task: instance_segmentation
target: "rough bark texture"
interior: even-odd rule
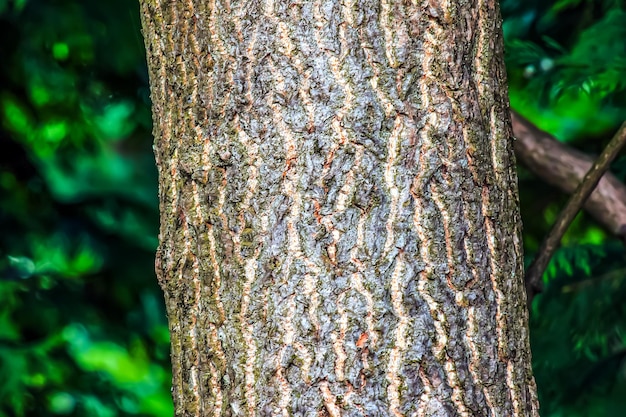
[[[517,190],[498,7],[494,0],[418,2],[313,0],[309,1],[141,0],[153,100],[155,148],[160,175],[161,229],[156,269],[166,300],[172,338],[173,392],[177,416],[536,416],[538,407],[531,367],[523,277]]]
[[[515,145],[515,150],[520,161],[539,177],[569,194],[573,193],[593,164],[593,160],[590,156],[571,148],[557,140],[547,133],[540,130],[518,114],[512,112],[513,131],[516,138]],[[584,208],[610,232],[622,238],[626,237],[626,186],[622,183],[611,173],[606,173],[586,202]]]

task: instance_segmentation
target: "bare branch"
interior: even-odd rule
[[[541,278],[549,261],[553,254],[560,244],[561,239],[573,219],[581,208],[587,198],[592,192],[620,150],[626,142],[626,122],[624,122],[616,134],[592,166],[568,202],[566,206],[559,215],[552,229],[540,247],[538,254],[526,273],[526,284],[528,303],[530,304],[534,296],[540,292],[542,288]]]
[[[556,187],[568,194],[573,193],[593,164],[593,158],[560,142],[549,134],[541,130],[515,112],[511,112],[513,129],[516,140],[514,145],[517,159],[532,172],[547,183]],[[612,234],[624,239],[626,228],[626,185],[607,171],[584,204],[584,209]]]

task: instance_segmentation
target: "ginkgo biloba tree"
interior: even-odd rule
[[[517,190],[498,6],[496,0],[425,2],[307,0],[297,1],[141,0],[141,10],[150,77],[157,163],[160,175],[161,231],[156,263],[159,280],[165,294],[171,334],[174,402],[177,416],[537,416],[538,408],[530,361]]]

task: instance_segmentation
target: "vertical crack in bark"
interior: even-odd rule
[[[208,225],[208,234],[210,261],[212,267],[214,278],[211,288],[214,295],[214,299],[217,305],[218,311],[220,315],[220,323],[225,322],[225,316],[219,293],[221,285],[220,267],[217,260],[216,249],[216,245],[213,225]],[[211,345],[213,353],[221,359],[223,365],[226,361],[219,338],[216,338]],[[214,406],[217,407],[217,399],[221,399],[221,385],[213,386],[216,403]],[[217,329],[214,324],[211,324],[212,329],[217,335]]]
[[[396,256],[396,264],[391,277],[390,290],[391,300],[394,312],[398,319],[398,322],[394,331],[394,344],[389,356],[389,362],[386,377],[389,382],[387,389],[391,414],[396,417],[400,417],[403,415],[400,410],[401,403],[400,402],[401,397],[400,390],[402,381],[398,374],[403,360],[402,355],[407,346],[407,342],[405,333],[409,320],[403,305],[403,293],[404,289],[401,281],[404,271],[403,253]]]
[[[216,0],[209,0],[205,3],[207,6],[204,16],[208,15],[208,19],[207,28],[210,36],[211,44],[215,49],[215,51],[211,51],[209,52],[214,53],[222,57],[228,56],[228,52],[225,47],[219,35],[219,24],[217,20],[218,6],[217,8]]]
[[[298,94],[308,115],[307,129],[310,130],[314,129],[315,117],[315,112],[313,103],[308,93],[310,89],[309,76],[305,70],[302,61],[296,52],[295,46],[291,40],[289,30],[283,21],[277,24],[278,32],[277,39],[280,51],[292,62],[299,76],[299,83]],[[314,277],[319,276],[320,271],[318,267],[304,255],[300,249],[301,245],[298,238],[295,225],[293,221],[289,231],[290,250],[296,250],[307,268],[309,272],[305,273],[302,284],[304,294],[309,300],[308,316],[317,333],[319,330],[319,324],[316,317],[316,312],[319,304]],[[301,372],[304,381],[310,383],[311,379],[309,374],[313,360],[306,346],[300,342],[296,342],[295,346],[301,356],[302,361]],[[294,148],[291,155],[288,159],[297,157]],[[300,210],[302,203],[300,200],[296,205]]]
[[[468,309],[468,328],[466,334],[466,342],[470,351],[469,366],[469,370],[473,379],[478,383],[482,380],[480,364],[483,357],[480,350],[475,341],[480,339],[480,323],[476,307],[470,306]],[[489,415],[495,415],[496,407],[496,400],[487,386],[483,385],[480,385],[480,389],[484,396]]]
[[[441,216],[447,260],[448,271],[446,273],[446,282],[451,291],[454,292],[455,302],[461,304],[465,295],[457,290],[456,286],[452,283],[450,277],[454,275],[458,277],[466,271],[459,270],[464,267],[463,263],[459,265],[455,258],[456,254],[453,251],[456,245],[456,240],[457,236],[454,236],[453,218],[451,218],[455,213],[453,211],[460,200],[453,197],[460,197],[460,194],[456,188],[454,182],[444,176],[444,184],[438,186],[432,185],[430,189],[433,201]],[[459,379],[455,362],[447,353],[444,366],[448,384],[452,389],[452,399],[460,415],[464,417],[468,417],[472,415],[465,402],[463,386]],[[454,218],[458,222],[462,222],[463,219]],[[467,318],[463,319],[467,324]],[[451,334],[452,338],[456,335]]]
[[[392,29],[390,24],[393,22],[392,5],[392,0],[382,0],[380,3],[381,12],[379,16],[379,24],[383,31],[384,35],[384,48],[388,63],[392,68],[396,68],[398,65],[395,55],[394,44],[394,38]]]
[[[373,319],[374,311],[374,301],[372,293],[364,287],[363,279],[364,269],[363,263],[360,259],[359,255],[364,243],[364,229],[367,218],[363,212],[358,221],[357,230],[357,239],[351,252],[351,262],[357,267],[357,272],[353,273],[351,283],[354,289],[360,293],[366,299],[366,316],[367,332],[361,334],[356,343],[356,347],[362,350],[362,355],[361,359],[365,370],[369,369],[367,356],[370,349],[374,349],[377,344],[379,336],[376,330]],[[363,380],[362,385],[366,384],[364,375],[361,373]]]
[[[389,254],[391,247],[395,242],[394,225],[398,211],[398,205],[400,194],[399,188],[396,183],[396,165],[399,154],[399,144],[401,136],[403,132],[403,125],[401,116],[396,116],[393,129],[388,139],[387,158],[387,163],[385,169],[385,182],[391,198],[389,213],[386,223],[387,236],[383,250],[383,258]]]
[[[286,165],[282,175],[283,181],[283,195],[292,200],[286,221],[287,227],[287,256],[283,266],[284,286],[294,288],[294,282],[290,283],[292,276],[292,268],[298,270],[302,264],[308,265],[312,264],[301,250],[301,244],[297,229],[302,215],[302,194],[299,189],[302,178],[299,157],[297,151],[300,147],[297,138],[298,136],[290,126],[285,123],[283,109],[272,99],[268,105],[273,109],[274,125],[283,141]],[[300,342],[296,340],[296,330],[292,321],[295,317],[296,308],[295,301],[295,292],[292,292],[287,301],[288,313],[281,322],[284,334],[283,345],[279,354],[278,376],[282,394],[280,404],[283,415],[287,415],[292,403],[292,387],[285,378],[282,372],[287,370],[283,364],[289,362],[288,348],[293,347],[297,351],[302,362],[301,371],[302,377],[305,381],[309,380],[308,371],[313,360],[306,347]],[[281,21],[277,23],[278,35],[276,41],[283,54],[291,62],[295,62],[292,54],[293,48],[287,31]],[[270,71],[273,75],[275,82],[276,93],[283,98],[288,98],[291,93],[286,87],[286,81],[282,73],[286,68],[276,68],[271,58],[269,62]],[[307,92],[299,88],[298,92],[309,115],[309,122],[314,112],[311,108],[311,104],[307,97]],[[302,65],[295,59],[297,74],[306,79]],[[303,282],[305,290],[310,289],[310,282]],[[315,301],[311,306],[315,314]]]
[[[278,44],[281,51],[290,61],[294,66],[299,77],[298,82],[298,95],[308,116],[307,129],[308,134],[315,129],[315,109],[309,93],[311,87],[309,81],[310,75],[303,65],[300,51],[304,45],[295,46],[291,39],[291,33],[283,21],[278,23]],[[297,225],[293,221],[289,230],[290,251],[295,251],[301,259],[307,269],[302,282],[302,288],[309,302],[308,309],[308,317],[315,330],[316,334],[319,334],[319,323],[316,316],[316,312],[319,306],[319,301],[315,277],[319,276],[321,269],[302,252],[301,245],[296,229]],[[295,346],[302,359],[301,373],[305,382],[310,383],[311,379],[309,373],[313,360],[307,348],[302,342],[296,342]],[[295,205],[298,209],[298,213],[291,213],[296,219],[302,217],[302,201],[298,200]],[[293,153],[287,158],[297,158],[296,147],[288,151]],[[297,19],[303,18],[298,13]],[[298,179],[302,179],[301,175]]]
[[[342,382],[345,380],[345,376],[344,369],[347,356],[344,349],[345,337],[347,326],[347,315],[344,303],[346,292],[341,292],[337,298],[337,311],[339,318],[338,323],[338,331],[331,334],[331,338],[336,357],[335,362],[335,374],[337,381]]]
[[[328,413],[331,417],[341,417],[340,410],[336,403],[337,399],[332,393],[328,385],[328,382],[324,381],[319,384],[320,390],[322,394],[325,408]]]
[[[430,184],[441,163],[437,152],[436,133],[439,121],[432,107],[436,90],[437,77],[433,72],[432,63],[436,63],[437,47],[436,37],[438,28],[431,24],[426,29],[423,46],[422,67],[422,81],[420,86],[421,102],[424,108],[431,109],[430,113],[424,117],[423,126],[419,134],[421,145],[419,160],[419,170],[413,184],[415,209],[414,218],[414,225],[420,240],[419,250],[421,258],[425,264],[425,270],[419,274],[418,292],[427,305],[433,322],[436,336],[432,351],[435,360],[442,364],[445,360],[445,350],[448,343],[448,335],[446,330],[449,326],[447,322],[443,307],[431,294],[436,284],[436,277],[441,276],[441,271],[438,271],[438,257],[435,238],[437,227],[433,205],[429,202],[432,198],[432,190]],[[428,409],[433,406],[427,402],[423,402],[419,405],[418,414],[426,415]],[[433,384],[430,379],[424,380],[425,373],[420,373],[424,385],[430,388]]]
[[[192,392],[193,399],[186,404],[187,408],[192,410],[195,416],[200,416],[200,404],[202,400],[198,379],[199,363],[198,344],[197,313],[200,309],[199,274],[196,276],[197,260],[191,249],[191,240],[189,230],[189,225],[186,217],[183,213],[182,225],[183,229],[183,242],[182,263],[180,266],[180,274],[179,279],[181,282],[188,278],[191,280],[191,286],[194,291],[193,298],[189,307],[193,312],[190,318],[190,325],[188,329],[188,335],[192,348],[184,352],[189,356],[190,388]],[[189,277],[185,276],[187,262],[190,257],[193,259],[193,274]]]
[[[239,230],[235,234],[233,239],[235,254],[241,265],[244,265],[245,282],[243,287],[241,303],[240,318],[242,336],[245,343],[246,352],[243,363],[245,375],[245,399],[248,416],[254,416],[256,405],[256,394],[254,390],[255,382],[255,365],[257,349],[256,341],[253,336],[253,323],[247,319],[248,310],[250,303],[251,289],[257,277],[258,258],[263,245],[259,244],[250,258],[246,259],[242,256],[241,236],[246,227],[245,213],[250,209],[250,202],[258,188],[258,176],[260,159],[258,157],[258,145],[252,141],[241,127],[238,115],[235,120],[235,128],[240,142],[247,151],[247,157],[249,164],[249,168],[246,193],[240,206],[239,223]],[[261,218],[261,227],[259,231],[261,238],[266,235],[268,227],[267,212]]]
[[[259,184],[259,171],[262,160],[259,156],[259,145],[249,137],[241,125],[239,115],[236,114],[234,122],[235,130],[238,140],[246,151],[247,162],[249,167],[245,195],[240,205],[238,218],[239,222],[238,231],[234,234],[233,239],[235,253],[241,265],[244,265],[245,282],[243,286],[240,311],[240,321],[242,336],[245,345],[245,353],[243,357],[244,377],[244,400],[248,416],[252,417],[256,414],[257,402],[257,393],[255,389],[256,380],[257,342],[254,336],[254,323],[247,317],[251,301],[252,288],[257,278],[259,258],[263,245],[260,241],[252,256],[246,259],[242,256],[242,249],[241,240],[243,232],[246,228],[246,215],[251,208],[251,201],[257,192]],[[249,114],[254,102],[252,95],[252,77],[254,68],[257,62],[254,52],[257,39],[259,24],[253,25],[249,41],[244,36],[244,31],[242,21],[245,17],[245,2],[240,2],[237,12],[232,17],[238,41],[242,44],[245,51],[244,73],[243,94],[247,102],[246,109]],[[268,216],[269,205],[260,217],[261,228],[258,232],[259,240],[264,242],[269,227]]]
[[[203,311],[202,300],[202,287],[200,266],[197,254],[191,250],[191,243],[189,239],[189,231],[187,222],[185,221],[184,231],[185,233],[185,242],[186,250],[193,256],[193,267],[192,284],[194,292],[193,310],[198,312],[192,315],[191,332],[192,347],[195,353],[195,359],[191,370],[192,384],[198,405],[197,413],[198,417],[202,411],[200,404],[204,401],[200,378],[200,348],[201,344],[198,340],[199,336],[203,333],[203,329],[199,327],[199,312]],[[192,185],[193,189],[193,198],[198,222],[198,226],[204,224],[197,184],[193,181]],[[212,387],[217,392],[221,389],[218,387]]]
[[[344,97],[341,106],[332,117],[331,126],[333,137],[332,145],[324,164],[324,169],[320,178],[320,184],[324,189],[324,181],[330,172],[336,152],[345,145],[348,140],[347,133],[343,126],[343,119],[353,106],[354,96],[351,85],[343,75],[341,67],[342,57],[338,58],[330,52],[333,48],[326,44],[323,34],[323,30],[326,24],[322,9],[322,0],[316,0],[313,5],[313,15],[315,19],[313,26],[317,47],[325,58],[324,63],[329,68],[333,81],[343,91]],[[347,315],[345,310],[344,301],[346,293],[344,289],[337,297],[338,331],[331,333],[331,340],[336,357],[335,362],[335,374],[337,381],[345,381],[344,371],[346,356],[344,345],[347,326]],[[354,169],[358,168],[359,163],[356,159],[347,175],[343,186],[339,191],[335,204],[335,208],[332,212],[332,217],[336,217],[342,214],[346,208],[346,201],[354,186],[353,176]],[[331,264],[337,264],[337,245],[342,233],[336,229],[332,218],[322,215],[322,222],[330,236],[332,240],[328,245],[326,249]],[[341,46],[341,55],[345,56],[348,52],[346,48],[345,25],[341,25],[339,29],[339,42]],[[345,6],[342,6],[342,16],[346,14]]]
[[[424,270],[418,274],[417,292],[425,302],[433,323],[435,334],[435,343],[430,347],[436,361],[441,361],[445,353],[445,348],[447,344],[447,335],[444,328],[445,320],[442,309],[430,293],[430,288],[433,284],[432,282],[436,275],[433,265],[434,261],[430,253],[434,244],[428,229],[432,227],[430,210],[425,205],[427,200],[428,186],[431,174],[427,168],[430,164],[426,157],[430,154],[427,149],[421,149],[419,162],[420,170],[414,180],[411,190],[414,200],[413,224],[419,240],[419,256],[425,266]],[[425,369],[421,365],[418,373],[424,390],[417,407],[417,416],[426,416],[429,410],[431,394],[435,389]],[[424,83],[422,89],[422,99],[425,106],[429,101],[428,91]],[[427,122],[422,131],[427,132],[431,125]],[[422,137],[422,144],[427,144],[427,138]],[[420,325],[418,321],[414,321],[413,325]]]
[[[301,201],[300,196],[297,192],[297,156],[295,152],[297,142],[288,126],[284,123],[282,109],[274,100],[274,94],[285,95],[284,79],[281,73],[275,66],[270,58],[268,65],[273,78],[275,89],[268,94],[267,104],[273,111],[273,125],[283,142],[285,158],[285,166],[282,173],[282,194],[287,198],[293,198],[286,222],[288,243],[284,262],[282,266],[281,282],[278,286],[288,288],[294,261],[301,257],[300,245],[294,224],[299,215],[301,208]],[[282,415],[286,417],[289,415],[288,407],[291,400],[292,387],[285,378],[283,364],[286,360],[287,348],[293,345],[294,337],[294,330],[292,322],[295,311],[293,307],[293,292],[278,307],[283,314],[281,314],[280,326],[282,333],[282,346],[276,356],[276,367],[277,377],[280,388],[280,400],[279,405]],[[274,18],[272,10],[266,10],[266,18]]]
[[[395,110],[393,101],[379,84],[381,76],[384,71],[383,64],[373,56],[379,49],[370,43],[362,32],[366,29],[364,28],[358,28],[357,30],[359,35],[360,47],[374,75],[370,79],[370,84],[384,110],[386,116],[390,117]],[[384,52],[386,53],[386,48]]]

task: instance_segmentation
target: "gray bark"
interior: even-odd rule
[[[153,103],[155,150],[160,178],[161,232],[155,268],[165,295],[171,333],[174,399],[176,416],[537,416],[538,408],[531,368],[524,289],[518,200],[498,6],[494,0],[422,2],[312,0],[308,1],[142,0],[141,5]]]

